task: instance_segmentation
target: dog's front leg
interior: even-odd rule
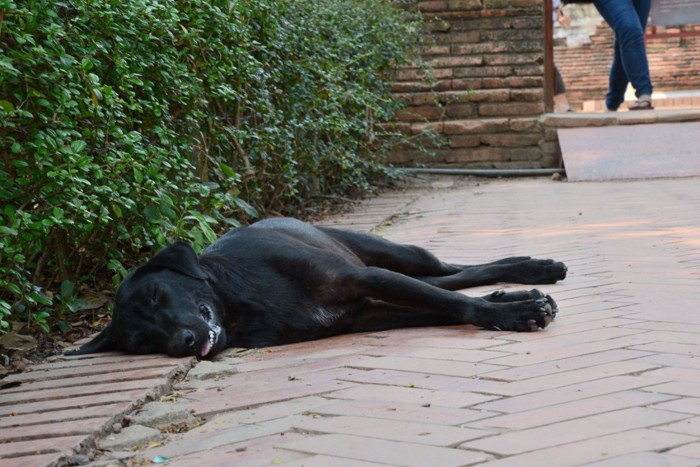
[[[512,300],[468,297],[460,293],[442,289],[410,277],[380,268],[369,267],[357,271],[352,282],[357,288],[358,295],[389,303],[413,308],[433,311],[437,313],[451,315],[461,322],[491,329],[518,331],[535,331],[546,326],[552,321],[555,311],[555,302],[543,294],[523,294]]]

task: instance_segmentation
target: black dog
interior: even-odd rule
[[[199,258],[188,244],[177,243],[165,248],[126,277],[117,292],[112,321],[100,334],[72,354],[84,354],[114,350],[137,354],[164,353],[173,356],[213,357],[227,347],[259,347],[310,340],[346,333],[376,331],[405,327],[462,324],[472,324],[493,330],[534,331],[549,325],[557,310],[555,302],[537,290],[508,293],[496,292],[481,298],[468,297],[453,290],[505,281],[530,284],[555,282],[565,278],[567,269],[562,262],[516,257],[477,266],[446,265],[421,247],[395,244],[374,235],[313,226],[294,219],[279,218],[266,220],[230,232],[213,244]]]

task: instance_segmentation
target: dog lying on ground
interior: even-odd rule
[[[548,325],[558,310],[553,298],[539,291],[495,292],[480,298],[469,297],[453,291],[469,287],[504,282],[531,284],[554,283],[565,278],[567,269],[564,263],[527,257],[513,257],[487,264],[471,266],[446,264],[421,247],[396,244],[375,235],[314,226],[290,218],[274,218],[232,230],[210,246],[198,257],[189,245],[177,242],[161,250],[144,265],[130,272],[118,289],[111,323],[91,341],[71,353],[75,355],[111,351],[121,351],[134,354],[165,353],[173,357],[192,356],[208,360],[228,347],[262,347],[317,339],[347,333],[378,331],[405,327],[470,324],[493,330],[516,331],[535,331]]]

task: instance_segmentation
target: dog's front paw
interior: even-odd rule
[[[517,302],[529,300],[535,300],[543,298],[547,298],[553,308],[556,308],[556,304],[550,296],[546,295],[541,291],[537,289],[533,289],[528,291],[524,290],[514,291],[510,291],[498,290],[488,295],[481,297],[490,302],[496,303]]]
[[[515,292],[511,294],[521,295],[525,294],[532,295],[539,295],[539,297],[521,301],[507,302],[503,304],[508,307],[500,315],[500,321],[488,327],[494,330],[524,332],[532,332],[545,328],[553,321],[558,310],[556,303],[551,296],[542,294],[543,293],[535,289],[528,292]]]

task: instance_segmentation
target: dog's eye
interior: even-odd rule
[[[209,322],[212,318],[212,312],[209,306],[204,304],[203,304],[199,306],[199,310],[203,317]]]
[[[158,295],[159,289],[157,285],[155,285],[152,290],[151,295],[151,300],[153,304],[157,304],[158,302]]]

